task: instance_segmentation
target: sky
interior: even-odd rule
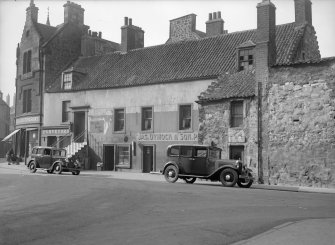
[[[224,22],[224,29],[229,32],[241,31],[251,29],[256,29],[257,21],[257,14],[256,5],[262,0],[208,0],[204,1],[184,0],[165,1],[161,0],[136,0],[132,1],[128,0],[73,0],[72,2],[79,4],[85,9],[84,18],[84,23],[89,26],[92,31],[102,32],[102,38],[119,43],[121,42],[121,27],[124,22],[124,17],[132,18],[134,25],[141,27],[144,31],[144,43],[146,47],[165,43],[169,36],[169,20],[193,13],[197,15],[196,29],[205,32],[205,23],[208,19],[208,14],[214,12],[221,11],[221,15]],[[15,91],[16,63],[16,48],[21,39],[25,21],[26,11],[30,1],[26,0],[0,0],[0,89],[3,93],[4,101],[9,93],[13,105],[13,95]],[[318,40],[321,56],[326,57],[335,56],[335,0],[312,0],[312,20]],[[38,17],[38,22],[45,24],[49,8],[50,25],[55,26],[64,22],[64,0],[34,0],[35,5],[39,8]],[[281,24],[294,22],[294,0],[270,0],[276,5],[276,24]]]

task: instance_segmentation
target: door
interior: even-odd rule
[[[193,156],[193,146],[181,146],[180,148],[180,152],[179,163],[181,167],[180,172],[183,174],[189,174],[193,175],[194,173],[195,159]]]
[[[143,171],[144,173],[148,173],[152,171],[154,171],[153,150],[154,147],[152,146],[143,146]]]
[[[104,170],[113,171],[115,170],[115,160],[114,149],[115,149],[113,145],[104,145]]]
[[[74,138],[75,142],[84,142],[85,136],[85,132],[84,134],[85,128],[85,112],[83,111],[77,111],[79,112],[74,112],[74,117],[73,128]]]
[[[207,162],[208,156],[207,158],[208,151],[206,147],[195,147],[194,152],[194,163],[192,167],[192,172],[196,175],[200,175],[204,176],[208,175],[208,166]]]
[[[40,159],[40,163],[39,163],[41,168],[49,168],[51,166],[52,162],[51,149],[44,149],[43,153],[42,154]]]

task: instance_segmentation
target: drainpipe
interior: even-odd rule
[[[45,72],[45,65],[44,58],[45,60],[45,55],[43,51],[41,46],[39,47],[40,53],[39,57],[40,65],[40,74],[39,79],[40,87],[39,91],[40,93],[40,123],[38,131],[38,141],[39,145],[41,145],[41,141],[42,135],[41,137],[42,132],[43,118],[43,95],[44,89],[45,75],[44,70]],[[42,40],[39,42],[42,43]]]

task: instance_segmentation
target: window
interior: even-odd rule
[[[152,130],[152,122],[153,118],[152,111],[152,107],[145,107],[147,108],[142,108],[142,128],[143,132],[145,130]]]
[[[63,101],[62,104],[62,122],[68,122],[70,118],[70,101]]]
[[[189,146],[190,147],[186,146],[182,146],[184,147],[181,147],[180,155],[183,157],[192,157],[192,153],[193,147]]]
[[[31,57],[32,51],[30,50],[26,52],[23,55],[23,74],[25,74],[29,72],[31,72]]]
[[[124,131],[125,127],[125,120],[124,109],[115,109],[114,114],[115,114],[114,127],[114,131]]]
[[[46,155],[50,156],[51,154],[51,149],[45,149],[44,151],[44,155]]]
[[[253,50],[249,49],[239,50],[239,70],[245,70],[252,69],[253,67]]]
[[[23,91],[23,101],[22,99],[23,105],[23,113],[31,112],[32,103],[31,98],[31,89],[28,89]]]
[[[207,149],[203,148],[204,149],[195,149],[195,157],[201,157],[205,158],[207,154]]]
[[[184,130],[191,129],[191,105],[180,105],[179,108],[179,130]]]
[[[179,156],[179,146],[173,146],[175,147],[171,147],[170,154],[172,156]]]
[[[72,73],[63,73],[63,88],[64,90],[68,90],[72,88]]]
[[[239,160],[244,161],[244,146],[230,146],[230,159]]]
[[[127,146],[117,146],[118,162],[118,164],[116,164],[120,167],[130,167],[130,147],[129,145]]]
[[[243,101],[232,101],[231,104],[231,127],[241,127],[243,124]]]

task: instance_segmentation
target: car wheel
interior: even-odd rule
[[[72,171],[72,174],[75,175],[79,175],[80,173],[80,171],[78,170],[74,171]]]
[[[35,161],[32,161],[29,165],[29,169],[30,173],[35,173],[37,170],[37,166]]]
[[[178,170],[175,166],[171,165],[169,166],[165,169],[164,176],[167,182],[172,183],[176,182],[178,179]]]
[[[62,167],[60,163],[56,163],[54,166],[53,171],[55,174],[61,174],[62,171]]]
[[[220,174],[220,180],[223,186],[228,187],[233,187],[236,183],[238,179],[238,175],[236,171],[228,168],[229,169],[224,169]]]
[[[250,188],[253,183],[253,180],[252,179],[248,179],[246,182],[244,179],[238,179],[237,184],[239,187],[244,188]],[[253,176],[248,176],[251,177]]]
[[[196,180],[196,178],[195,178],[189,177],[191,178],[184,178],[184,181],[189,184],[193,184]]]

